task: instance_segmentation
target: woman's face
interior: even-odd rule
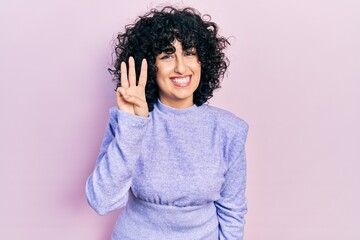
[[[176,40],[172,43],[176,50],[174,53],[161,53],[156,58],[155,64],[157,68],[156,81],[159,88],[159,97],[161,102],[166,105],[176,108],[185,108],[193,105],[193,94],[199,85],[201,72],[201,66],[196,49],[183,50],[180,42]]]

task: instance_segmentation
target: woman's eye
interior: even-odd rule
[[[195,56],[196,55],[196,51],[190,50],[192,51],[186,51],[185,54],[187,56]]]
[[[159,58],[162,59],[167,59],[172,58],[172,55],[170,54],[164,54],[164,55]]]

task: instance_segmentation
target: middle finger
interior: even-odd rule
[[[133,57],[129,57],[129,82],[130,86],[136,86],[136,75],[135,66],[135,62]]]

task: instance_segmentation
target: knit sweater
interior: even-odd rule
[[[246,161],[244,145],[246,140],[248,128],[247,123],[229,112],[205,104],[178,110],[165,105],[158,100],[147,118],[136,116],[114,108],[110,109],[110,118],[97,160],[96,165],[86,184],[86,193],[89,204],[98,214],[102,215],[125,206],[114,227],[112,238],[116,240],[163,240],[193,240],[197,239],[216,240],[243,240],[244,224],[244,216],[247,211],[245,194],[246,178]]]

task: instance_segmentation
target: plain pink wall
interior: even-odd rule
[[[248,196],[249,206],[245,240],[301,240],[305,239],[354,240],[360,239],[360,186],[360,126],[360,2],[353,0],[312,0],[298,1],[276,0],[188,1],[182,3],[198,8],[202,13],[209,13],[220,26],[222,35],[232,36],[228,55],[231,60],[231,65],[223,87],[209,103],[232,111],[249,122],[251,128],[247,144],[248,166]],[[103,240],[108,239],[118,211],[103,217],[96,215],[87,204],[84,192],[85,181],[94,165],[107,119],[108,108],[114,104],[113,87],[106,69],[111,61],[111,38],[139,14],[160,3],[160,1],[137,1],[1,0],[0,5],[0,211],[0,239],[74,239]]]

